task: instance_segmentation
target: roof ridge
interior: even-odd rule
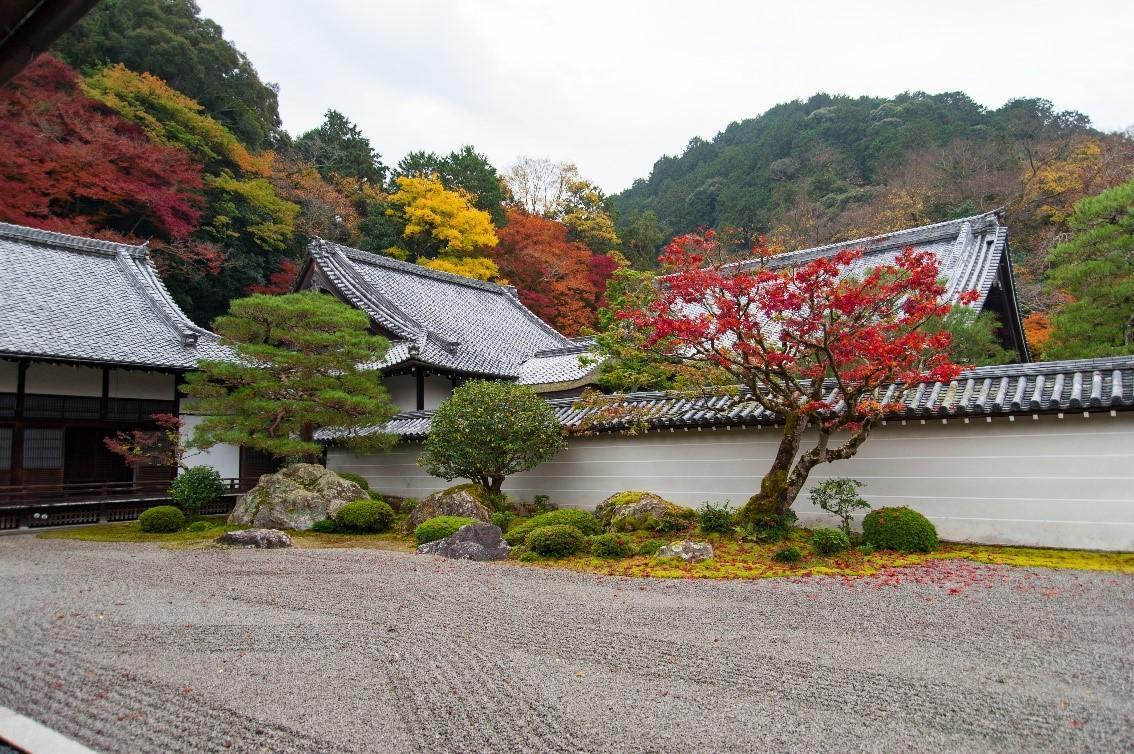
[[[148,255],[148,248],[145,243],[138,245],[74,235],[26,226],[0,222],[0,238],[29,241],[74,251],[100,253],[112,256],[120,252],[125,252],[135,257]]]
[[[131,257],[123,251],[115,254],[115,261],[125,272],[129,285],[135,288],[158,317],[173,329],[183,346],[195,346],[201,329],[193,325],[175,303],[162,297],[163,285],[160,291],[155,289],[146,272],[151,272],[148,257]],[[138,268],[143,265],[147,269],[144,271]]]

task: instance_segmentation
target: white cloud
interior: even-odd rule
[[[1134,4],[1126,2],[997,2],[958,0],[949,4],[888,1],[855,3],[796,0],[791,4],[712,0],[698,2],[579,0],[570,3],[515,0],[454,0],[450,2],[199,0],[203,14],[221,23],[229,39],[248,54],[264,79],[281,84],[281,112],[286,128],[295,134],[319,124],[325,109],[336,108],[358,123],[389,164],[415,148],[445,152],[471,142],[503,170],[521,153],[577,162],[582,173],[613,193],[646,175],[661,154],[679,152],[693,135],[709,138],[733,121],[757,115],[773,105],[819,92],[889,96],[905,90],[964,91],[992,108],[1015,96],[1047,96],[1059,107],[1084,111],[1102,128],[1119,129],[1134,124],[1134,108],[1125,83],[1134,80],[1134,53],[1127,35],[1134,26]]]

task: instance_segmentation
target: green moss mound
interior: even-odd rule
[[[603,531],[616,532],[651,531],[671,533],[689,530],[697,517],[697,511],[671,503],[658,495],[647,491],[623,491],[609,497],[597,506],[595,514]]]
[[[591,554],[597,557],[608,558],[621,558],[628,557],[633,551],[632,544],[629,538],[621,534],[609,533],[594,537],[591,544]]]
[[[353,482],[359,486],[365,491],[369,491],[369,484],[365,478],[355,473],[343,471],[336,471],[335,474],[345,480]]]
[[[185,524],[185,517],[181,510],[174,506],[164,505],[149,508],[142,512],[138,520],[139,527],[143,532],[152,533],[170,533],[179,531]]]
[[[801,560],[803,556],[802,552],[798,547],[792,546],[787,546],[776,551],[772,556],[775,561],[787,563],[795,563]]]
[[[822,555],[832,555],[848,550],[851,545],[849,538],[842,530],[833,528],[822,528],[812,532],[812,546],[815,552]]]
[[[310,531],[318,533],[335,533],[338,529],[338,527],[334,520],[330,518],[325,518],[314,523],[311,528]]]
[[[866,515],[863,521],[863,540],[878,549],[893,550],[904,552],[931,552],[939,548],[939,539],[935,527],[925,516],[907,507],[879,508]]]
[[[651,539],[641,543],[637,549],[637,555],[651,557],[655,555],[661,547],[669,544],[668,540],[660,539]]]
[[[445,538],[455,533],[465,525],[479,523],[476,519],[456,516],[438,516],[422,522],[414,531],[415,540],[419,545]]]
[[[186,526],[186,531],[196,533],[206,531],[214,527],[209,521],[196,521]]]
[[[585,537],[582,531],[571,525],[559,524],[540,527],[530,532],[525,541],[527,548],[538,555],[547,558],[558,558],[576,554],[584,549]]]
[[[599,522],[593,514],[579,509],[560,509],[536,515],[524,522],[514,525],[505,535],[505,541],[510,545],[516,545],[523,544],[530,533],[536,529],[548,526],[561,525],[573,526],[584,534],[588,535],[597,534],[599,527]]]
[[[391,506],[380,500],[367,499],[353,502],[342,507],[336,515],[335,522],[338,528],[347,531],[369,533],[383,532],[389,530],[396,515]]]

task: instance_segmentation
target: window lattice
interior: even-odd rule
[[[63,466],[63,429],[26,428],[24,432],[24,445],[23,468],[28,469],[57,469]]]

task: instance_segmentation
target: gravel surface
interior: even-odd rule
[[[851,581],[835,578],[722,582],[623,579],[369,550],[162,550],[150,545],[84,543],[19,536],[0,536],[0,702],[104,752],[593,751],[1134,751],[1134,576],[1000,567],[953,561]]]

